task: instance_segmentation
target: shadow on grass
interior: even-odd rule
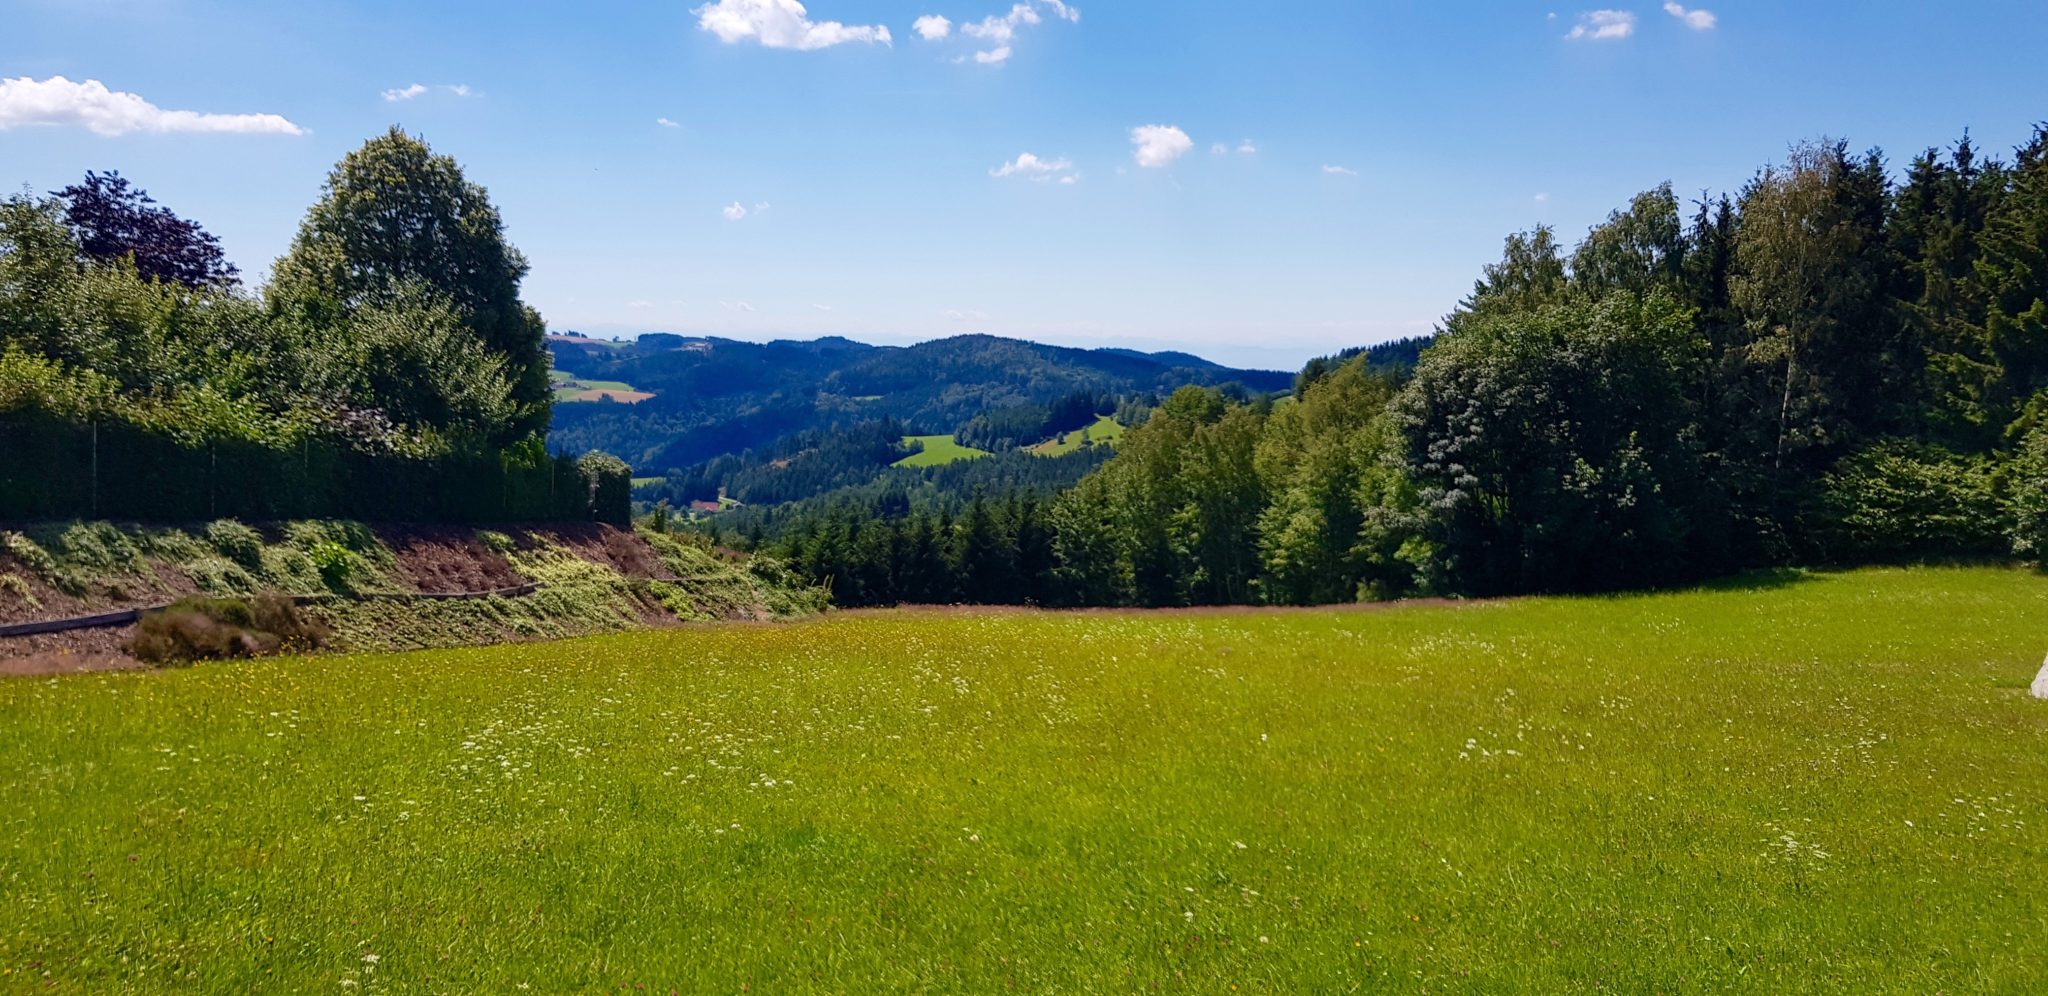
[[[1811,582],[1829,571],[1804,568],[1781,567],[1754,570],[1664,590],[1672,591],[1753,592],[1780,590]]]

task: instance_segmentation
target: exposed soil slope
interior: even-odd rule
[[[224,521],[178,529],[72,522],[0,528],[0,626],[159,606],[189,595],[238,596],[270,592],[300,596],[333,596],[309,608],[335,629],[337,649],[406,649],[560,637],[690,621],[776,618],[819,610],[824,598],[770,561],[752,561],[687,538],[590,524],[479,528],[430,526],[369,527],[347,522],[295,522],[254,526]],[[0,674],[25,674],[135,666],[123,651],[134,627],[127,626],[0,639]],[[459,601],[414,600],[407,595],[493,592],[537,584],[532,594]]]

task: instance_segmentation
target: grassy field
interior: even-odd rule
[[[963,460],[976,459],[990,455],[985,451],[959,444],[951,434],[945,435],[911,436],[905,437],[906,445],[920,443],[924,445],[922,451],[897,462],[896,467],[924,467],[939,466]]]
[[[2048,578],[2006,569],[1933,569],[1776,577],[1691,593],[1360,611],[1184,614],[875,613],[786,625],[707,627],[478,650],[284,661],[0,683],[0,992],[1100,991],[1252,992],[1441,991],[2043,992],[2048,978],[2048,705],[2023,695],[2048,645]]]
[[[550,381],[555,401],[562,403],[612,401],[630,404],[635,404],[655,397],[652,393],[640,391],[625,382],[581,379],[559,370],[550,370]]]
[[[1069,433],[1062,437],[1056,437],[1031,447],[1029,451],[1037,455],[1055,457],[1078,451],[1084,445],[1084,432],[1086,442],[1095,444],[1118,445],[1125,431],[1125,427],[1110,416],[1099,416],[1094,424],[1084,429]]]

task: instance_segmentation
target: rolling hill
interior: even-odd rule
[[[630,405],[596,401],[556,407],[550,447],[570,451],[601,449],[620,455],[637,468],[656,473],[766,446],[794,433],[879,420],[901,420],[914,435],[946,434],[985,412],[1027,405],[1046,405],[1081,391],[1117,395],[1163,394],[1185,385],[1236,385],[1253,394],[1288,390],[1291,373],[1232,369],[1183,353],[1147,353],[1118,349],[1084,350],[981,335],[960,336],[905,347],[873,346],[842,338],[762,343],[652,333],[628,344],[561,336],[549,340],[556,367],[579,381],[627,383],[652,396]]]

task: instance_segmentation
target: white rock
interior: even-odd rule
[[[2031,690],[2032,696],[2038,699],[2048,700],[2048,661],[2044,661],[2043,667],[2033,683]]]

